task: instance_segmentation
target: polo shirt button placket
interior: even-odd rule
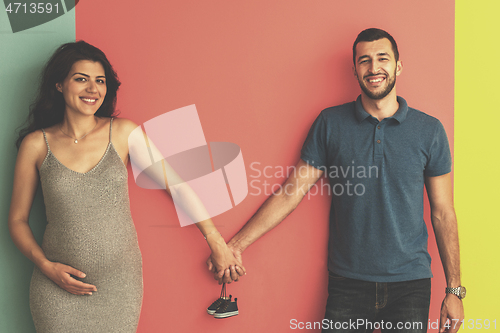
[[[382,142],[384,133],[383,130],[383,124],[379,122],[376,126],[375,130],[374,147],[374,160],[378,160],[382,159],[383,155],[383,146]]]

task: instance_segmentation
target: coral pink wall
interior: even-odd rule
[[[76,37],[101,47],[114,65],[122,82],[118,105],[121,115],[140,123],[165,112],[196,103],[207,141],[232,141],[241,147],[249,181],[255,180],[247,198],[239,206],[213,219],[227,241],[231,238],[266,198],[264,180],[269,184],[280,184],[284,179],[279,175],[258,177],[258,171],[269,165],[268,174],[297,162],[301,145],[312,122],[323,108],[353,100],[360,92],[351,70],[352,63],[351,46],[358,32],[371,26],[388,30],[398,42],[404,69],[397,83],[398,92],[411,106],[439,118],[443,122],[453,147],[454,1],[413,1],[385,0],[334,1],[330,0],[174,1],[84,0],[76,8]],[[326,265],[328,201],[327,195],[306,197],[297,210],[281,225],[244,252],[244,263],[249,275],[227,289],[239,301],[240,316],[219,321],[206,314],[205,308],[218,296],[220,289],[205,269],[204,262],[210,252],[196,226],[179,227],[172,201],[159,191],[136,187],[130,175],[130,197],[144,262],[145,295],[138,332],[285,332],[290,330],[290,320],[321,321],[324,312],[327,278]],[[445,283],[431,229],[429,250],[433,258],[433,291],[430,321],[437,320]]]

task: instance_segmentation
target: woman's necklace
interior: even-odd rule
[[[79,138],[74,138],[71,136],[65,133],[62,129],[62,123],[61,126],[59,128],[62,133],[67,136],[73,139],[74,139],[74,143],[77,144],[79,140],[82,140],[84,138],[94,130],[97,125],[97,119],[95,125],[91,130],[81,137]]]

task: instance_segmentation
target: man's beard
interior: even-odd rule
[[[386,77],[386,80],[389,80],[385,89],[377,93],[375,93],[371,91],[365,86],[364,81],[360,80],[358,76],[358,82],[363,92],[370,98],[375,100],[379,100],[384,98],[385,97],[391,92],[395,85],[396,81],[396,71],[395,71],[393,76],[390,76]]]

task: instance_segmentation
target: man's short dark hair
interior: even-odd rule
[[[399,54],[397,44],[393,37],[387,32],[381,29],[375,28],[366,29],[359,33],[353,45],[353,60],[354,66],[356,63],[356,47],[359,42],[369,42],[378,40],[383,38],[387,38],[391,43],[396,62],[399,60]]]

